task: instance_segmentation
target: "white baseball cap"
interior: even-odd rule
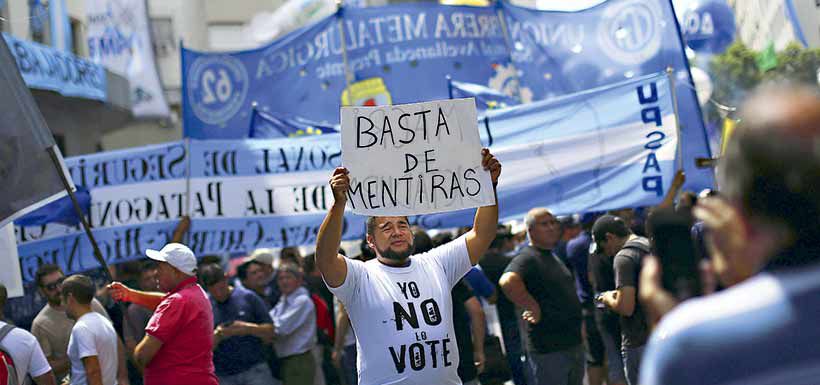
[[[193,252],[185,245],[177,243],[169,243],[159,250],[146,249],[145,253],[148,258],[158,261],[167,263],[179,270],[185,274],[194,276],[197,265],[197,260]]]

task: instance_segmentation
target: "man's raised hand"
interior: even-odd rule
[[[349,175],[348,177],[349,172],[346,168],[342,167],[337,167],[334,171],[330,180],[329,183],[332,189],[335,201],[343,203],[348,199],[346,194],[350,184]]]
[[[482,152],[482,166],[485,170],[489,171],[491,176],[491,180],[494,186],[496,186],[498,182],[498,178],[501,172],[501,164],[495,156],[490,153],[489,149],[483,147]]]

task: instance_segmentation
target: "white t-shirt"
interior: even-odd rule
[[[71,367],[71,385],[87,385],[87,379],[84,365],[82,361],[83,357],[97,356],[101,369],[103,384],[117,384],[118,357],[117,352],[117,335],[110,321],[98,313],[90,312],[80,317],[72,328],[68,346],[68,355]]]
[[[23,383],[27,374],[34,378],[41,376],[52,370],[39,344],[34,336],[26,330],[19,328],[14,328],[0,343],[11,356],[14,362],[18,381]],[[0,327],[6,326],[6,322],[0,321]]]
[[[453,327],[451,289],[471,268],[465,236],[424,253],[412,256],[410,266],[399,268],[386,266],[375,259],[367,262],[347,260],[347,273],[345,281],[338,288],[329,288],[347,308],[352,327],[356,330],[357,346],[357,362],[360,385],[383,384],[413,384],[426,385],[461,384],[457,371],[459,356]]]

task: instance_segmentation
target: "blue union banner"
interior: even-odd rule
[[[371,106],[429,101],[451,97],[447,75],[457,84],[472,84],[492,89],[526,103],[547,100],[671,69],[678,103],[687,187],[692,189],[712,186],[711,172],[696,169],[692,158],[709,156],[706,136],[671,4],[668,0],[609,0],[588,9],[572,12],[553,12],[525,9],[502,2],[496,7],[455,7],[425,3],[405,4],[368,8],[349,8],[259,49],[228,53],[205,53],[183,50],[185,136],[199,139],[245,138],[250,136],[255,102],[257,111],[284,120],[306,119],[319,125],[332,126],[339,123],[339,108],[343,105]]]

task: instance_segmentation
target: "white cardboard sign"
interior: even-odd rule
[[[426,214],[492,205],[495,201],[490,175],[481,165],[481,147],[474,99],[470,98],[378,107],[342,107],[341,115],[342,164],[348,169],[351,183],[348,193],[348,205],[355,214],[380,216]]]

